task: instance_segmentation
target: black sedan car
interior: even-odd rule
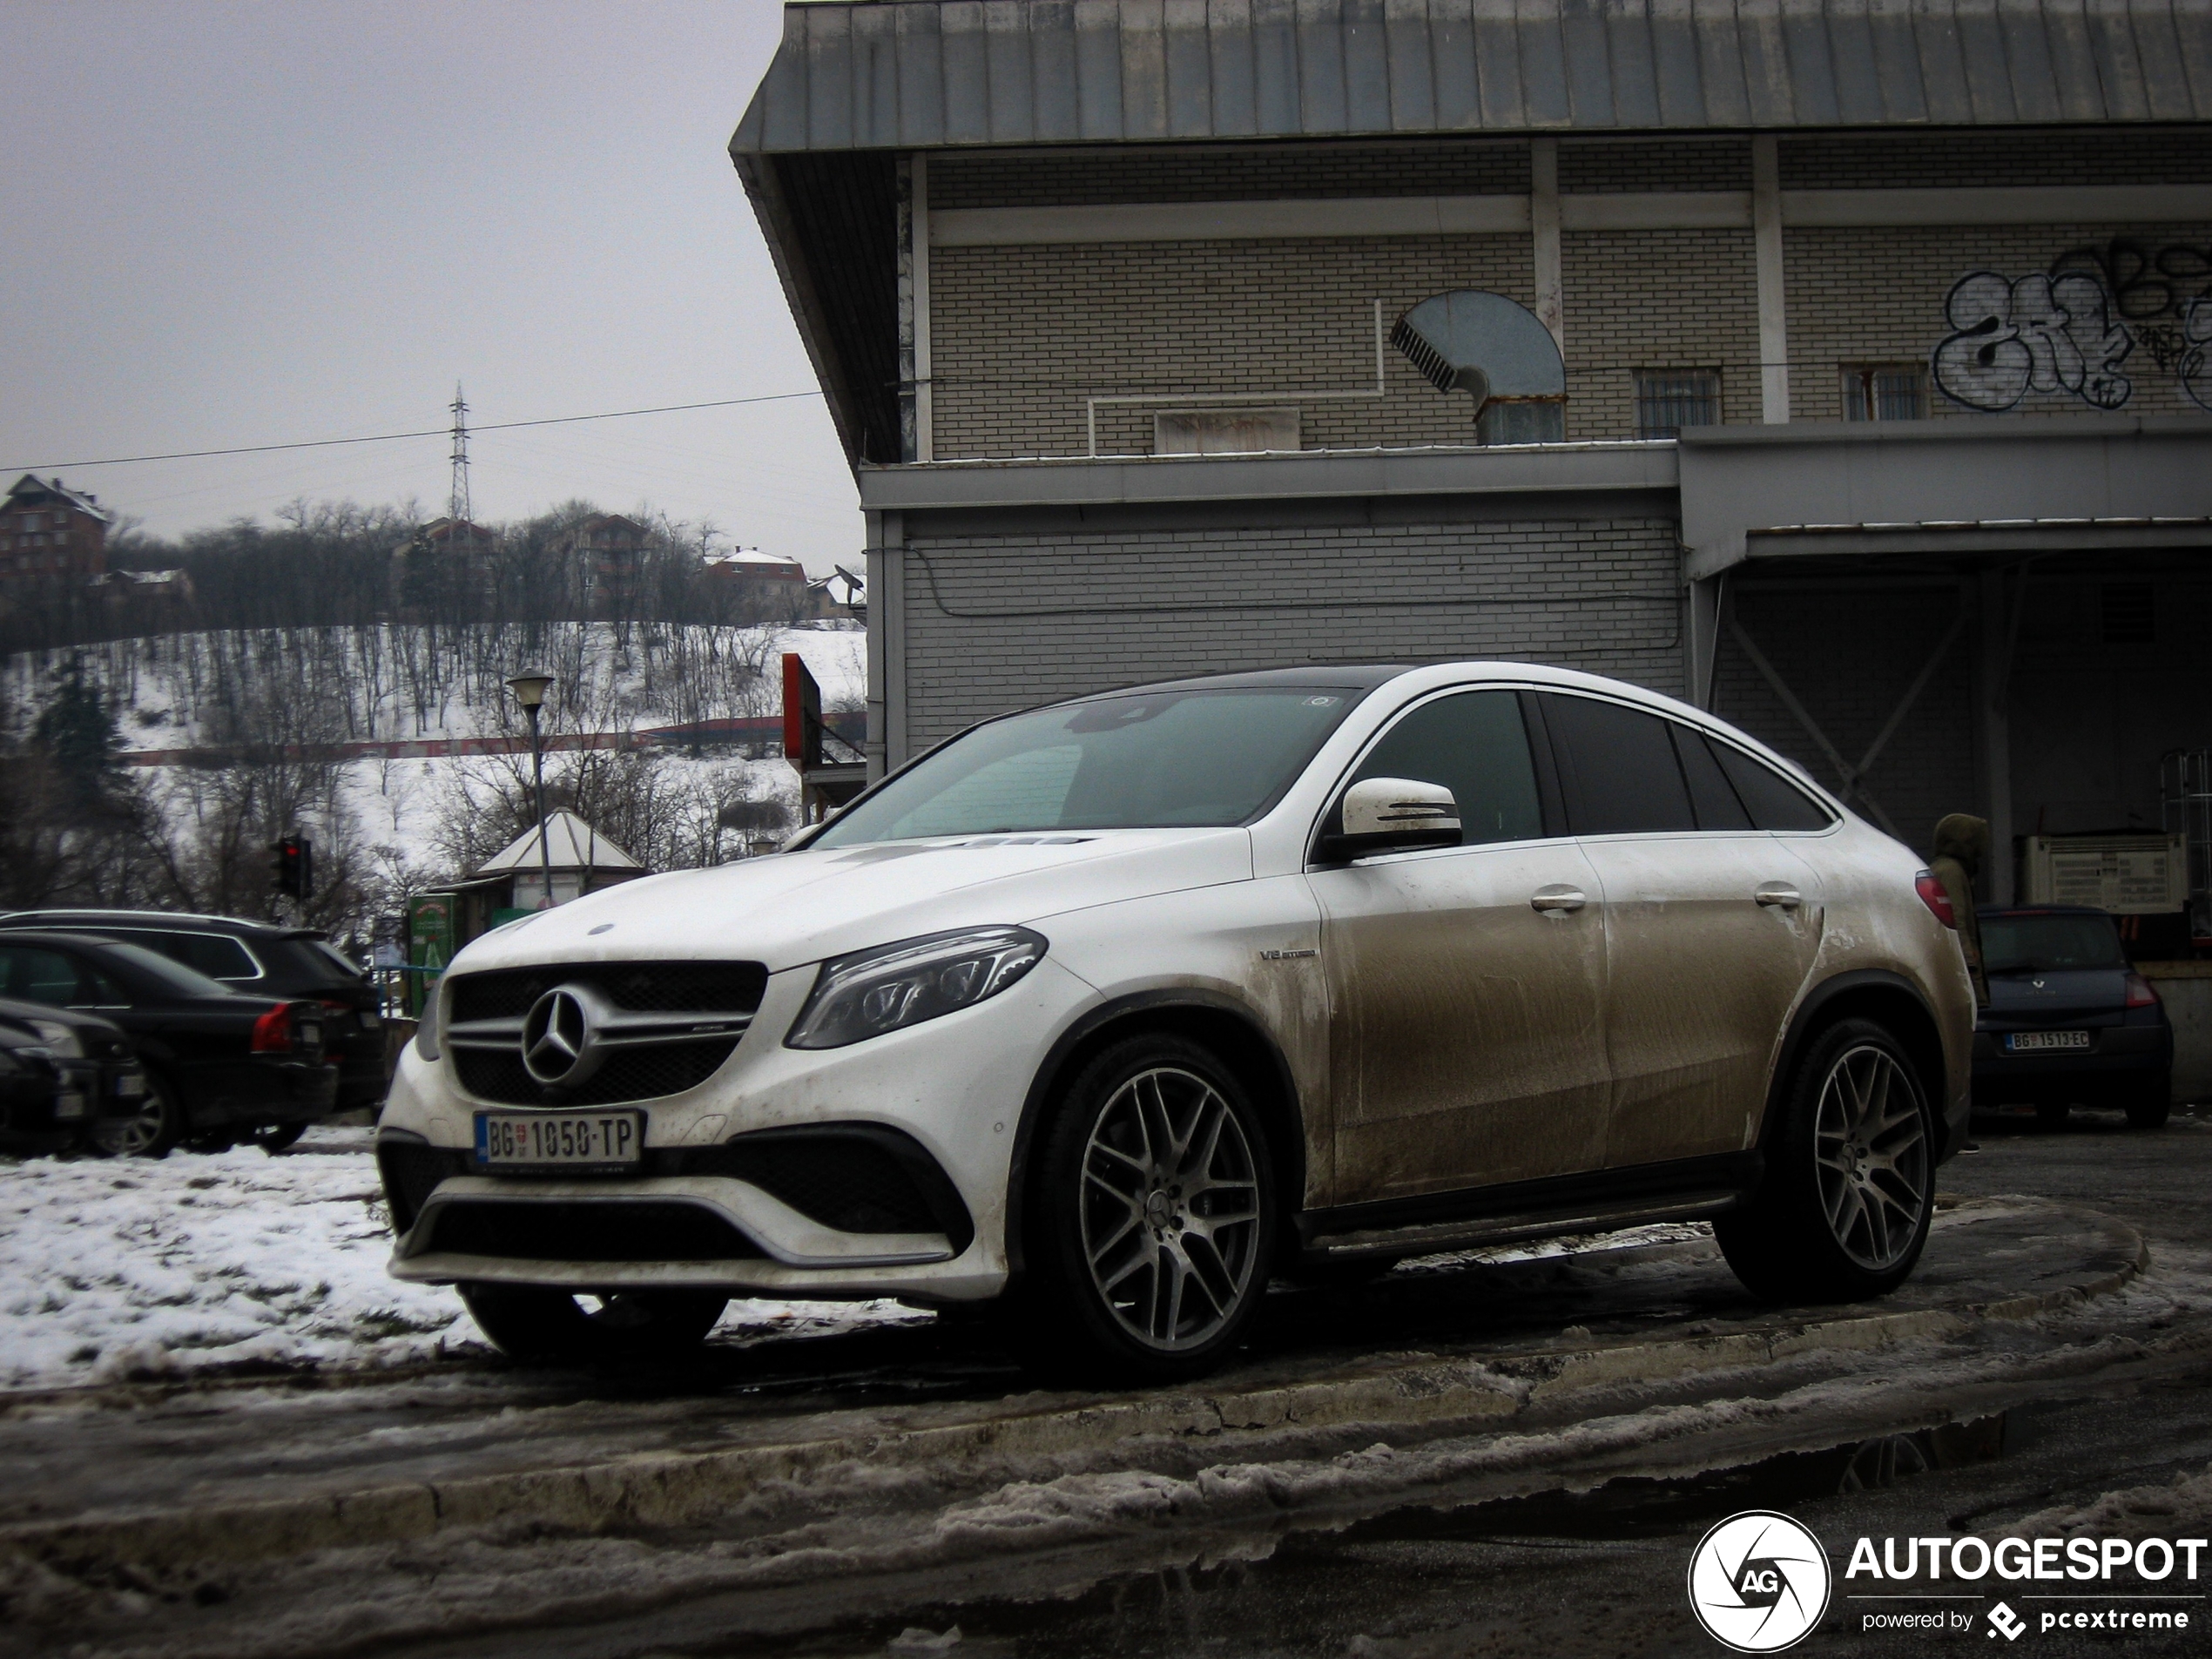
[[[131,910],[51,909],[0,914],[0,929],[33,929],[93,934],[145,947],[213,979],[233,991],[260,996],[313,1000],[323,1004],[325,1050],[340,1069],[338,1109],[347,1110],[381,1104],[389,1079],[378,992],[368,977],[317,931],[221,916]]]
[[[148,1082],[128,1036],[111,1022],[81,1011],[0,998],[0,1147],[20,1152],[54,1151],[77,1145],[105,1152],[144,1109]]]
[[[2047,1126],[2061,1124],[2074,1104],[2124,1108],[2131,1125],[2153,1129],[2167,1122],[2174,1043],[2171,1028],[2157,993],[2129,964],[2111,914],[2089,907],[2047,906],[1983,910],[1979,921],[1992,1004],[1978,1020],[1973,1048],[1973,1085],[1976,1107],[2031,1104]]]
[[[248,1137],[288,1144],[301,1127],[323,1120],[334,1110],[339,1069],[324,1058],[321,1003],[314,1001],[245,995],[144,947],[86,934],[30,931],[0,934],[0,993],[17,1000],[96,1014],[121,1028],[133,1040],[148,1076],[144,1107],[111,1134],[110,1150],[158,1157],[180,1142],[213,1150]]]

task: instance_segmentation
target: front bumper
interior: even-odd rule
[[[1008,991],[976,1007],[840,1049],[787,1049],[781,1042],[814,981],[813,967],[772,975],[751,1026],[715,1074],[689,1091],[635,1103],[646,1116],[645,1169],[635,1177],[547,1179],[484,1173],[472,1166],[476,1112],[529,1110],[463,1094],[449,1058],[427,1062],[412,1045],[403,1055],[379,1126],[383,1138],[450,1158],[448,1172],[411,1195],[391,1190],[395,1217],[410,1219],[389,1266],[403,1280],[541,1285],[583,1291],[619,1286],[711,1287],[743,1294],[848,1298],[899,1296],[947,1302],[986,1299],[1003,1289],[1008,1270],[1004,1231],[1014,1143],[1028,1089],[1053,1041],[1098,995],[1049,958]],[[796,1207],[763,1182],[702,1170],[701,1165],[770,1131],[829,1133],[872,1126],[898,1131],[956,1193],[964,1224],[944,1231],[844,1231]],[[547,1234],[519,1212],[498,1254],[451,1247],[447,1213],[463,1238],[496,1207],[536,1205],[574,1223],[544,1253],[519,1254],[517,1240]]]

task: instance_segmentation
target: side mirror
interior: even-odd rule
[[[1458,806],[1450,789],[1439,785],[1402,779],[1376,778],[1356,782],[1345,792],[1338,810],[1339,829],[1321,838],[1320,854],[1329,860],[1349,860],[1386,852],[1460,845],[1462,836]]]

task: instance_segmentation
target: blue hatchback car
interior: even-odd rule
[[[1973,1062],[1973,1097],[1977,1109],[2031,1103],[2046,1126],[2059,1126],[2074,1104],[2122,1108],[2135,1128],[2156,1128],[2167,1122],[2173,1053],[2172,1029],[2156,990],[2130,967],[2111,914],[2092,907],[2047,906],[1984,910],[1979,922],[1991,1002],[1977,1021]]]

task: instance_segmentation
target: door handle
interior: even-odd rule
[[[1534,910],[1548,913],[1570,913],[1582,908],[1588,902],[1586,894],[1570,886],[1554,884],[1540,888],[1531,896],[1530,903]]]
[[[1803,903],[1802,894],[1797,888],[1785,882],[1766,882],[1756,888],[1753,896],[1756,902],[1761,906],[1784,908],[1795,908]]]

